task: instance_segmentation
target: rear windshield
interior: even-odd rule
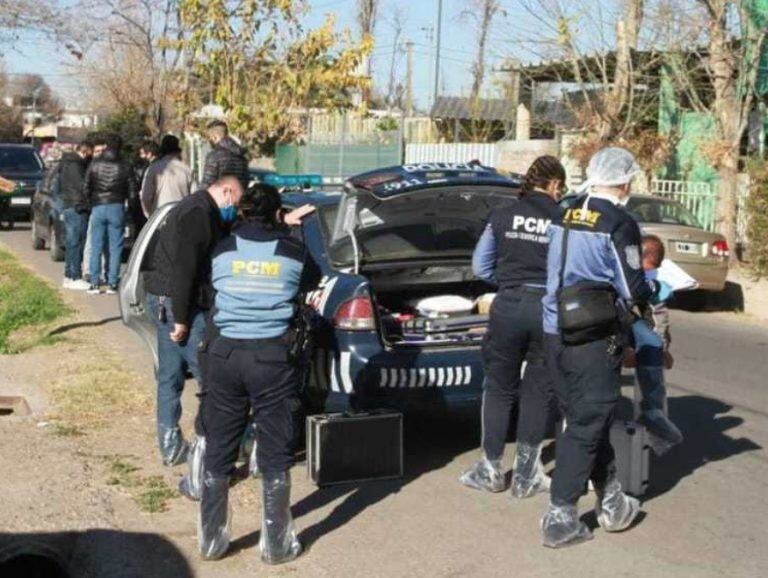
[[[34,172],[41,171],[43,167],[38,156],[33,149],[10,147],[8,148],[0,147],[0,171],[19,172]]]
[[[692,214],[682,205],[677,202],[653,199],[641,198],[630,198],[627,208],[629,212],[633,215],[638,222],[646,224],[663,224],[687,226],[689,227],[702,228],[696,217]]]
[[[366,194],[345,196],[339,205],[325,206],[319,209],[320,221],[331,261],[342,266],[354,263],[355,248],[348,229],[353,228],[361,262],[365,263],[408,260],[470,258],[490,212],[497,205],[513,197],[514,190],[487,186],[478,186],[423,190],[382,201]]]

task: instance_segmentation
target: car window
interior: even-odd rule
[[[509,189],[487,186],[465,187],[448,187],[404,195],[391,199],[380,201],[366,195],[360,195],[357,202],[321,207],[318,213],[323,234],[331,260],[338,265],[349,264],[354,261],[355,245],[348,231],[350,223],[354,223],[355,239],[362,259],[368,262],[439,258],[470,258],[492,209],[502,202],[508,202],[511,196]],[[341,214],[348,223],[339,223]]]
[[[25,148],[11,147],[0,147],[0,171],[19,172],[37,172],[43,170],[43,164],[34,150]]]
[[[659,199],[645,198],[635,198],[630,199],[627,208],[630,213],[636,218],[638,222],[646,224],[660,224],[679,225],[698,228],[701,228],[701,225],[695,216],[682,205],[678,202]]]

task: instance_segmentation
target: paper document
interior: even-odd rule
[[[672,287],[673,291],[683,291],[697,289],[699,285],[697,281],[676,264],[672,261],[668,259],[664,259],[657,271],[657,279],[666,283]]]

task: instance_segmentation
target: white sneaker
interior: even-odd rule
[[[87,289],[86,290],[87,294],[96,295],[101,293],[101,288],[97,285],[89,285]]]
[[[90,288],[90,284],[86,281],[82,279],[65,279],[62,285],[63,288],[72,290],[85,291]]]

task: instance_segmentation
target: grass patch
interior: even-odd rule
[[[168,500],[178,497],[178,493],[170,488],[161,476],[152,476],[142,479],[143,489],[138,495],[134,496],[134,500],[142,511],[149,513],[157,513],[166,511],[168,507]]]
[[[50,388],[51,399],[56,407],[56,418],[79,429],[97,428],[110,424],[118,417],[148,414],[153,406],[153,398],[149,390],[134,373],[125,369],[124,364],[115,355],[99,350],[96,344],[86,344],[85,347],[92,347],[94,355],[89,356],[88,361],[83,363],[77,356],[62,363],[57,372],[58,377]]]
[[[55,435],[61,437],[76,437],[83,436],[84,432],[74,425],[62,423],[53,423],[51,428],[51,432]]]
[[[148,513],[159,513],[168,510],[168,501],[178,497],[178,493],[170,488],[162,476],[154,476],[144,477],[139,475],[140,468],[131,463],[132,456],[105,456],[104,458],[107,462],[110,475],[106,482],[109,485],[120,487],[130,495],[141,511]]]
[[[56,289],[25,267],[8,251],[0,249],[0,354],[18,353],[37,345],[47,337],[45,330],[48,325],[72,312],[64,303]],[[17,339],[15,335],[19,333],[22,337]]]

